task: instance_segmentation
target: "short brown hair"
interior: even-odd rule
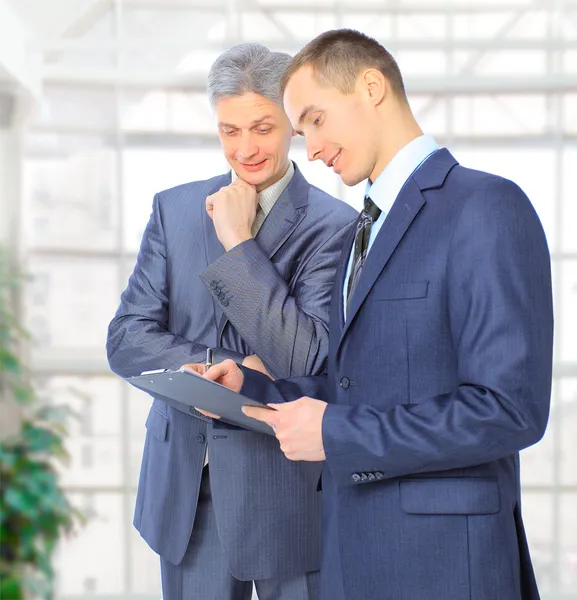
[[[394,92],[402,99],[407,100],[402,75],[394,58],[381,44],[374,39],[358,31],[351,29],[338,29],[325,32],[311,41],[294,56],[283,76],[281,82],[281,91],[283,95],[290,78],[301,68],[305,66],[311,66],[313,70],[315,79],[320,85],[331,85],[337,88],[343,94],[353,93],[358,75],[364,68],[374,68],[380,71],[389,81]]]

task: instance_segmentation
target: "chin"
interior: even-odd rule
[[[363,181],[364,178],[357,176],[353,174],[341,173],[340,176],[342,181],[346,186],[351,187],[352,187]]]
[[[247,182],[255,186],[260,186],[267,182],[270,179],[271,175],[267,173],[247,173],[243,171],[243,179]]]

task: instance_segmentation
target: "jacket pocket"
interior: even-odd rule
[[[375,293],[374,299],[378,301],[413,299],[423,298],[427,297],[429,281],[421,281],[417,282],[388,282],[383,284]]]
[[[488,478],[441,478],[437,479],[400,480],[400,504],[403,511],[410,514],[449,515],[470,515],[493,514],[499,512],[500,507],[499,490],[497,480]]]
[[[168,417],[160,413],[153,407],[150,411],[145,424],[146,428],[154,437],[160,441],[166,442],[168,425]]]

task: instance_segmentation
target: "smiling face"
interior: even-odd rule
[[[282,178],[288,167],[288,155],[293,132],[289,119],[281,107],[271,100],[253,92],[237,96],[225,97],[218,100],[215,106],[220,140],[228,163],[240,178],[256,187],[259,192]]]
[[[346,185],[352,186],[370,177],[374,173],[378,159],[379,147],[381,141],[380,128],[375,115],[375,106],[360,76],[357,85],[352,93],[344,94],[334,87],[320,85],[314,77],[314,72],[310,66],[304,66],[295,72],[288,81],[284,95],[285,109],[295,130],[306,139],[307,152],[309,160],[321,160],[338,174]]]

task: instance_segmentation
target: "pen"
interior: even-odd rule
[[[205,372],[213,365],[213,349],[211,348],[207,348],[206,353]]]

